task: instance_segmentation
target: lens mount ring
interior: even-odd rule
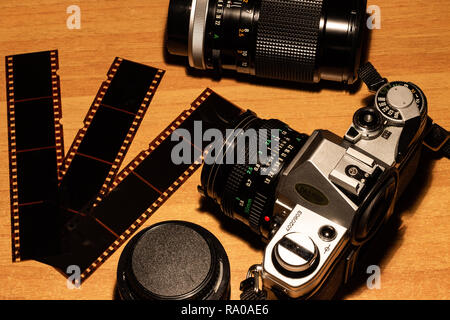
[[[192,0],[192,6],[189,25],[188,53],[188,57],[190,66],[194,68],[206,70],[206,66],[204,56],[205,49],[204,44],[207,17],[209,4],[209,0]]]

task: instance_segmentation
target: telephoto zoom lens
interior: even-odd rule
[[[188,56],[190,67],[205,70],[212,69],[220,72],[223,68],[260,77],[310,83],[316,83],[322,79],[351,84],[356,81],[366,35],[365,23],[367,0],[170,0],[167,28],[167,49],[172,55]]]

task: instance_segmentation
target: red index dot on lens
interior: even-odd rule
[[[270,217],[266,216],[265,215],[264,219],[267,223],[268,222],[270,221]]]

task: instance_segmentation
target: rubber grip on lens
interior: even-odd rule
[[[256,76],[278,79],[307,82],[314,82],[314,73],[319,45],[319,36],[321,15],[323,4],[323,0],[262,0],[257,32],[255,66]]]

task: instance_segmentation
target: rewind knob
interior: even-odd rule
[[[285,235],[274,247],[274,257],[277,263],[279,271],[283,273],[290,273],[303,274],[313,271],[319,259],[319,252],[317,246],[311,238],[299,232],[293,232]]]

